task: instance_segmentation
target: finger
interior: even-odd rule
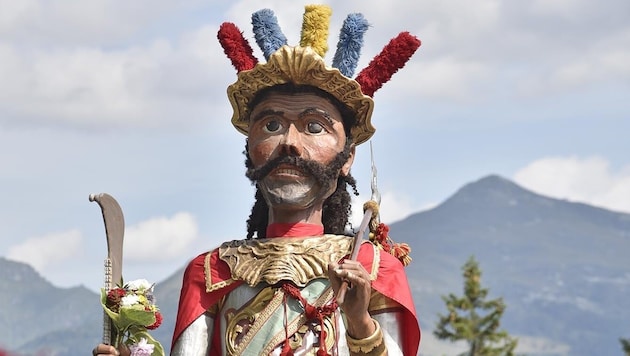
[[[340,270],[341,272],[340,265],[339,265],[335,263],[330,263],[328,267],[328,276],[334,291],[337,292],[342,282],[342,278],[340,275]]]
[[[118,355],[120,354],[118,350],[116,350],[113,346],[104,344],[100,344],[92,350],[92,352],[93,356],[104,355]]]

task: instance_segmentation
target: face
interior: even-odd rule
[[[291,209],[304,209],[321,206],[326,198],[336,189],[336,181],[339,174],[347,175],[353,162],[354,148],[350,152],[348,160],[344,160],[339,166],[330,167],[331,163],[338,161],[337,157],[344,149],[346,138],[340,113],[335,106],[326,99],[311,93],[288,94],[272,93],[256,105],[251,112],[248,139],[248,153],[255,168],[262,172],[261,176],[255,179],[270,208]],[[326,175],[317,172],[331,170],[335,170]]]

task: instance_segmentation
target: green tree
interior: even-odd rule
[[[630,356],[630,339],[625,339],[621,338],[620,341],[621,342],[624,353],[626,356]]]
[[[503,330],[499,331],[500,319],[506,307],[502,298],[487,301],[488,289],[481,286],[481,271],[476,259],[472,255],[463,267],[464,287],[464,294],[461,298],[454,295],[442,296],[448,311],[446,315],[438,314],[439,318],[434,334],[437,338],[454,342],[464,340],[468,343],[470,350],[463,355],[476,356],[513,356],[518,340],[509,336],[507,332]]]

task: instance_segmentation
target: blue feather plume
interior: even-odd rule
[[[264,54],[265,59],[267,59],[282,46],[287,44],[287,39],[281,30],[273,11],[269,9],[262,9],[252,14],[252,24],[256,42]]]
[[[332,66],[339,69],[341,73],[347,77],[352,77],[357,66],[363,44],[363,36],[369,26],[367,21],[360,12],[348,15],[343,24],[341,29],[336,52],[334,56]]]

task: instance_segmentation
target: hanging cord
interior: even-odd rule
[[[285,297],[290,296],[300,302],[307,320],[314,320],[318,322],[320,326],[319,344],[319,348],[317,352],[317,356],[332,356],[327,352],[325,341],[327,337],[327,333],[324,326],[324,319],[334,314],[338,307],[337,302],[334,300],[330,303],[321,307],[317,307],[309,303],[301,294],[299,289],[293,284],[287,282],[282,284],[282,289],[285,293]],[[281,356],[289,356],[293,355],[293,350],[290,349],[288,335],[287,325],[285,322],[285,327],[286,339],[282,349]],[[285,313],[286,311],[286,298],[285,300]]]

